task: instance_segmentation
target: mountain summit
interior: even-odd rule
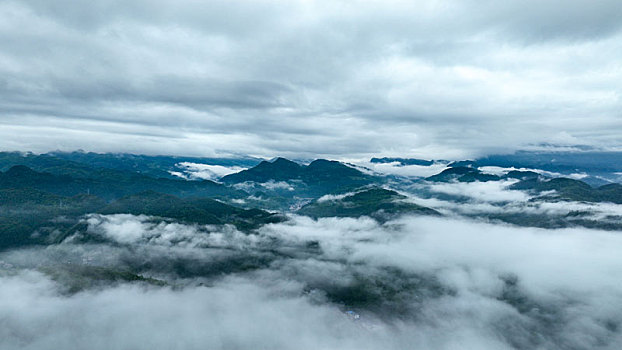
[[[378,181],[374,177],[367,175],[356,169],[340,162],[322,159],[315,160],[308,165],[302,165],[284,158],[278,158],[271,162],[264,161],[252,168],[233,174],[221,178],[221,182],[229,184],[236,184],[248,182],[263,183],[271,181],[279,182],[281,181],[302,183],[309,192],[322,194],[350,189],[366,185]]]
[[[227,183],[239,183],[248,181],[257,182],[266,182],[271,180],[278,181],[285,181],[300,178],[303,173],[304,167],[294,162],[284,158],[278,158],[271,162],[264,161],[252,168],[228,175],[222,178],[221,181]]]

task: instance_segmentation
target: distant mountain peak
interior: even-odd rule
[[[314,193],[318,192],[327,193],[337,189],[346,188],[351,188],[369,184],[374,181],[370,176],[363,173],[359,170],[337,161],[322,159],[315,160],[308,165],[302,165],[284,158],[277,158],[271,162],[264,161],[252,168],[233,174],[228,175],[220,179],[226,183],[241,183],[246,182],[265,183],[271,181],[300,181],[306,184],[307,190]]]
[[[285,158],[281,157],[277,157],[270,161],[270,163],[275,164],[294,164],[299,165],[299,164],[295,162]]]
[[[347,167],[346,165],[340,162],[331,160],[321,159],[317,159],[313,161],[306,167],[312,167],[310,168],[317,167]]]
[[[41,174],[24,165],[16,165],[14,166],[13,166],[8,170],[6,172],[7,175],[15,176],[24,175],[28,175]]]
[[[387,157],[379,158],[375,157],[370,160],[371,163],[381,164],[386,163],[399,163],[400,166],[412,165],[425,166],[429,166],[435,163],[433,160],[429,160],[414,158]]]

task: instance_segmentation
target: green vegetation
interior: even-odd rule
[[[200,188],[206,184],[211,188],[215,186],[219,189],[216,193],[233,193],[236,198],[243,192],[210,182],[161,179],[155,179],[137,175],[131,175],[137,181],[107,181],[78,178],[35,171],[23,165],[16,165],[0,175],[0,249],[27,244],[46,244],[58,242],[75,231],[81,217],[89,213],[113,214],[117,213],[142,214],[179,220],[184,222],[204,224],[232,224],[242,230],[251,230],[262,224],[281,221],[283,217],[257,209],[242,209],[205,197],[190,197],[182,198],[166,193],[155,192],[152,188],[169,190],[169,192],[193,195],[211,193]],[[140,192],[119,197],[122,194],[140,190]]]
[[[554,193],[546,195],[543,199],[547,199],[593,202],[609,202],[618,204],[622,204],[622,185],[618,184],[613,184],[605,185],[595,188],[582,181],[566,178],[557,178],[548,180],[534,179],[524,180],[511,186],[512,189],[522,190],[526,190],[536,194],[543,194],[543,192],[554,191]]]
[[[593,186],[600,186],[612,182],[619,182],[622,178],[619,174],[622,173],[622,152],[610,151],[600,151],[585,149],[579,152],[567,151],[518,151],[514,154],[496,155],[491,155],[476,160],[475,166],[497,166],[507,168],[511,167],[522,168],[539,169],[551,172],[563,174],[581,173],[589,175],[581,180]]]
[[[104,169],[86,169],[81,165],[68,165],[61,160],[62,166],[46,167],[53,172],[36,171],[25,165],[15,165],[11,167],[4,173],[0,173],[0,188],[31,188],[64,196],[71,196],[84,193],[89,193],[108,200],[119,198],[131,194],[149,190],[185,197],[196,196],[205,196],[225,198],[243,198],[247,194],[243,192],[208,180],[198,181],[189,181],[178,179],[153,178],[135,173]],[[50,163],[57,164],[57,162],[50,159]]]
[[[379,220],[384,221],[392,217],[402,214],[440,215],[438,212],[432,209],[403,201],[406,197],[394,191],[380,188],[373,188],[352,194],[340,199],[319,201],[317,200],[301,208],[298,213],[316,218],[321,217],[352,217],[369,216]]]
[[[178,179],[178,177],[171,175],[170,171],[179,171],[177,164],[184,162],[230,166],[252,167],[258,164],[260,160],[253,158],[215,158],[193,157],[165,156],[153,156],[119,153],[105,153],[79,152],[54,152],[49,154],[50,156],[86,165],[95,168],[101,168],[118,170],[126,172],[133,172],[157,178],[165,178]]]
[[[171,175],[170,171],[178,171],[177,164],[183,162],[249,167],[257,165],[260,160],[252,158],[238,158],[234,159],[220,158],[179,157],[173,156],[153,156],[117,153],[97,153],[76,151],[78,152],[55,152],[38,155],[30,153],[10,152],[0,152],[0,171],[5,171],[15,165],[25,165],[39,172],[46,172],[56,175],[68,175],[75,178],[96,178],[103,174],[107,176],[123,174],[138,174],[156,178],[178,179],[178,177]]]
[[[117,268],[86,265],[67,264],[63,265],[48,266],[40,268],[40,271],[56,281],[65,288],[64,292],[68,294],[73,294],[88,289],[113,285],[123,283],[140,283],[157,286],[165,286],[167,283],[161,280],[147,277],[134,273],[130,271]]]
[[[474,218],[485,218],[492,222],[501,222],[524,227],[536,227],[550,229],[554,229],[572,227],[582,227],[605,230],[622,230],[622,216],[594,219],[590,212],[571,212],[565,215],[545,214],[533,214],[521,212],[522,213],[504,213],[480,214]]]
[[[255,228],[266,223],[278,222],[284,220],[281,216],[257,209],[242,209],[208,198],[192,198],[184,199],[169,195],[151,191],[147,191],[119,199],[111,203],[97,212],[103,214],[116,214],[125,213],[137,215],[141,214],[176,219],[183,222],[205,224],[223,224],[227,223],[235,225],[239,228],[244,230]]]
[[[263,224],[279,222],[285,219],[281,216],[257,209],[242,209],[208,198],[181,198],[166,194],[148,191],[124,197],[109,203],[96,196],[88,195],[79,195],[71,197],[65,197],[30,189],[0,189],[0,249],[25,244],[42,244],[57,243],[76,232],[87,228],[79,225],[81,216],[89,213],[110,214],[141,214],[165,218],[175,219],[182,222],[214,225],[231,224],[244,231],[252,230]],[[11,201],[17,197],[20,201]]]
[[[85,214],[143,214],[166,220],[211,225],[231,224],[244,231],[251,231],[264,224],[282,221],[285,217],[264,210],[292,211],[313,217],[350,217],[369,216],[380,221],[386,221],[398,215],[409,213],[429,215],[440,215],[435,210],[407,202],[405,197],[394,191],[376,187],[394,180],[366,174],[355,168],[339,162],[319,159],[305,166],[280,157],[271,162],[263,161],[253,168],[223,177],[224,184],[207,181],[193,181],[165,178],[163,174],[181,158],[86,153],[80,152],[40,155],[0,152],[0,189],[0,249],[28,244],[54,244],[75,233],[84,231],[86,227],[82,220]],[[622,203],[622,184],[610,184],[595,188],[581,181],[566,178],[548,179],[532,171],[511,171],[503,176],[486,174],[473,167],[471,162],[461,162],[425,180],[429,181],[457,182],[491,181],[506,179],[519,179],[510,189],[528,191],[539,196],[537,200],[563,200]],[[588,214],[578,214],[567,217],[554,217],[548,214],[504,213],[483,213],[480,217],[514,224],[552,228],[577,225],[610,229],[619,229],[619,218],[604,218],[597,222]],[[374,161],[425,165],[431,162],[415,159],[381,158]],[[434,194],[439,198],[459,203],[469,199],[447,194]],[[341,195],[331,200],[317,200],[326,194]]]
[[[532,179],[536,179],[540,177],[541,176],[537,173],[532,171],[523,171],[513,170],[509,172],[504,176],[505,178],[514,179],[525,180]]]
[[[305,167],[284,158],[278,158],[272,162],[263,161],[255,167],[236,173],[225,176],[221,180],[226,183],[238,183],[250,181],[255,182],[266,182],[270,180],[279,181],[285,181],[300,178]]]
[[[10,188],[0,190],[0,249],[13,246],[36,243],[50,243],[57,235],[73,226],[78,217],[97,210],[105,205],[105,201],[95,196],[84,194],[69,197],[61,196],[30,188]]]
[[[484,173],[477,169],[469,166],[457,166],[446,169],[438,174],[426,178],[427,181],[438,182],[448,182],[452,181],[465,182],[477,182],[498,181],[504,179],[517,179],[522,180],[537,179],[541,177],[538,173],[531,171],[523,171],[513,170],[502,176],[500,176]],[[457,162],[455,164],[461,164],[463,163]]]
[[[248,182],[263,183],[271,181],[277,181],[294,182],[298,184],[296,191],[292,191],[291,196],[308,197],[317,197],[329,193],[343,193],[378,181],[378,179],[337,161],[331,161],[322,159],[316,160],[306,166],[282,158],[278,158],[272,162],[265,161],[250,169],[226,176],[221,179],[224,183],[235,184]]]
[[[414,301],[443,297],[455,293],[450,289],[444,286],[435,278],[431,276],[408,273],[396,268],[388,267],[383,267],[376,270],[371,274],[350,267],[350,277],[347,282],[341,281],[328,281],[324,280],[312,281],[307,284],[306,290],[321,290],[325,292],[328,299],[332,302],[341,305],[347,309],[365,309],[393,315],[406,315],[413,312],[413,308],[420,307]]]
[[[491,181],[497,181],[501,179],[499,176],[482,173],[479,169],[463,166],[457,166],[446,169],[440,173],[426,178],[426,180],[434,182],[447,182],[451,181],[468,182],[473,182],[478,181],[482,182]]]

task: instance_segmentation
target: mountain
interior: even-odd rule
[[[178,163],[193,163],[228,166],[251,167],[259,163],[259,159],[247,157],[237,158],[213,158],[166,156],[152,156],[121,153],[98,153],[77,151],[75,152],[54,152],[38,155],[30,153],[8,152],[0,152],[0,171],[5,171],[13,165],[25,165],[37,171],[48,172],[57,175],[69,175],[73,177],[87,177],[92,178],[101,173],[107,174],[134,173],[159,178],[179,179],[170,173],[179,170]]]
[[[583,181],[563,177],[555,178],[548,178],[532,171],[510,171],[506,175],[500,176],[483,173],[479,170],[475,168],[458,166],[447,169],[438,174],[429,177],[424,180],[435,182],[449,182],[453,181],[464,182],[472,182],[477,181],[481,182],[492,181],[496,181],[504,179],[517,179],[521,181],[510,186],[510,189],[528,191],[536,195],[544,194],[548,191],[555,191],[545,198],[577,201],[596,202],[609,202],[622,204],[622,185],[618,184],[610,184],[601,186],[596,188]]]
[[[207,224],[214,225],[231,224],[243,231],[252,230],[263,224],[279,222],[284,220],[283,216],[258,209],[245,209],[226,204],[210,198],[181,198],[167,194],[150,191],[146,191],[120,198],[111,202],[107,202],[97,196],[82,194],[71,197],[63,196],[30,188],[0,189],[0,250],[9,247],[30,244],[45,244],[63,241],[67,237],[87,227],[79,224],[84,214],[123,214],[146,215],[176,220],[187,223]]]
[[[79,217],[85,214],[94,212],[106,205],[105,201],[93,195],[81,194],[71,197],[63,196],[31,188],[0,188],[0,250],[10,247],[28,244],[47,244],[55,240],[56,236],[75,225]]]
[[[513,154],[501,155],[491,155],[477,159],[475,163],[478,166],[522,167],[539,169],[561,173],[587,171],[588,172],[622,172],[622,152],[589,151],[571,152],[551,152],[529,151],[518,151]]]
[[[118,174],[118,172],[107,172],[102,169],[98,169],[88,165],[79,163],[72,161],[58,158],[47,154],[37,155],[31,153],[9,152],[0,152],[0,171],[8,171],[12,166],[22,165],[38,172],[44,172],[59,176],[66,175],[76,178],[96,178],[99,176],[110,176]]]
[[[30,188],[0,188],[0,206],[12,206],[35,205],[54,205],[59,203],[66,197],[59,196],[51,193]]]
[[[371,158],[370,162],[378,164],[389,163],[393,163],[397,162],[402,166],[410,165],[429,166],[435,163],[431,160],[418,159],[414,158],[396,158],[384,157],[382,158]]]
[[[499,176],[488,174],[483,173],[477,169],[469,167],[461,166],[457,166],[446,169],[440,173],[426,178],[427,181],[438,182],[447,182],[451,181],[468,182],[473,182],[478,181],[482,182],[491,181],[497,181],[501,179]]]
[[[440,215],[437,211],[411,203],[405,202],[406,196],[401,195],[395,191],[381,188],[372,188],[346,195],[345,197],[332,199],[319,199],[302,207],[297,213],[315,218],[324,217],[351,217],[370,216],[380,221],[384,221],[401,214]]]
[[[41,267],[39,270],[50,277],[54,281],[61,282],[63,287],[61,290],[65,295],[73,294],[87,289],[100,288],[117,285],[123,283],[140,283],[153,286],[164,286],[168,284],[165,281],[143,276],[128,270],[127,268],[119,268],[99,266],[72,264],[56,264],[58,265]]]
[[[523,180],[534,179],[541,177],[541,175],[535,172],[531,171],[524,171],[512,170],[507,173],[504,177],[506,178]]]
[[[514,171],[531,172],[529,169],[540,170],[539,174],[546,173],[551,177],[568,177],[574,174],[582,174],[582,181],[594,186],[598,186],[610,183],[622,183],[622,152],[616,151],[599,151],[584,149],[579,151],[518,151],[512,154],[503,154],[491,155],[471,160],[458,160],[449,163],[447,167],[454,168],[466,167],[476,169],[487,166],[515,169],[526,169]],[[428,160],[401,158],[373,158],[371,163],[381,163],[398,162],[402,165],[428,165],[436,163],[448,163],[447,161],[439,160]],[[507,178],[518,178],[511,175]],[[446,181],[439,178],[436,181]]]
[[[477,181],[482,182],[493,181],[497,181],[505,179],[512,179],[525,180],[543,178],[543,176],[533,171],[524,171],[514,170],[510,171],[506,174],[501,176],[485,173],[476,168],[472,167],[457,166],[446,169],[440,173],[427,178],[424,180],[435,182],[448,182],[452,181],[467,182],[473,182]]]
[[[36,171],[24,165],[15,165],[0,174],[0,249],[13,246],[37,243],[46,244],[62,240],[83,215],[90,213],[129,213],[159,216],[190,222],[206,224],[232,224],[243,230],[254,228],[258,225],[279,220],[276,216],[259,209],[248,210],[234,207],[206,197],[225,198],[229,199],[247,197],[247,193],[210,181],[192,181],[155,178],[131,172],[112,170],[85,169],[75,177]],[[65,161],[42,157],[65,169]],[[97,174],[94,178],[84,177],[88,174]]]
[[[80,176],[75,178],[68,175],[56,175],[49,173],[35,171],[23,165],[17,165],[12,167],[4,173],[0,173],[0,188],[31,188],[64,196],[72,196],[84,193],[90,193],[109,200],[135,193],[148,190],[156,191],[184,197],[195,196],[210,196],[234,198],[246,197],[245,193],[208,180],[194,181],[179,180],[160,178],[154,178],[138,174],[119,171],[112,171],[108,170],[95,174],[91,177],[83,177],[84,173]]]
[[[263,224],[284,220],[283,216],[266,211],[294,212],[316,218],[330,216],[369,216],[381,221],[406,213],[438,215],[437,211],[410,203],[400,193],[377,186],[388,186],[424,198],[431,198],[467,205],[472,197],[435,191],[431,182],[480,182],[515,179],[509,189],[530,192],[536,201],[559,201],[606,202],[622,204],[622,184],[611,184],[595,187],[585,182],[569,178],[551,178],[529,170],[512,170],[501,176],[484,173],[474,161],[460,162],[424,180],[372,176],[341,162],[319,159],[305,165],[282,158],[262,162],[251,168],[223,177],[222,183],[155,177],[160,165],[171,164],[176,157],[160,162],[156,156],[104,155],[77,152],[58,156],[0,152],[0,212],[0,249],[25,244],[47,244],[60,242],[69,235],[87,229],[81,221],[86,214],[142,214],[186,223],[215,225],[230,224],[243,231],[252,230]],[[553,228],[574,225],[607,229],[619,229],[619,217],[611,214],[598,217],[596,209],[554,216],[548,213],[498,212],[472,214],[480,218],[533,226]],[[396,158],[377,158],[376,162],[423,164],[428,161]],[[502,206],[506,202],[495,202],[491,205]],[[154,172],[138,170],[153,167]],[[618,165],[600,165],[614,168]]]
[[[546,198],[577,201],[594,202],[609,202],[618,204],[622,204],[622,185],[618,184],[612,184],[600,186],[595,188],[582,181],[566,178],[542,179],[538,178],[534,178],[521,181],[511,186],[510,189],[525,190],[535,194],[542,194],[549,191],[555,191],[546,195]]]
[[[472,160],[463,160],[459,161],[455,161],[448,164],[449,167],[474,167],[476,164],[476,162]]]
[[[277,182],[288,182],[292,184],[291,195],[318,197],[327,193],[345,192],[379,181],[378,179],[340,162],[321,159],[316,160],[305,166],[283,158],[278,158],[272,162],[264,161],[252,168],[220,178],[222,182],[228,184],[240,184],[248,182],[258,183]]]
[[[271,162],[263,161],[256,166],[252,168],[222,177],[221,182],[227,183],[258,182],[263,183],[271,180],[276,181],[284,181],[300,179],[304,172],[305,167],[284,158],[278,158]]]
[[[354,168],[339,162],[326,160],[322,159],[318,159],[309,164],[303,171],[302,181],[310,185],[328,189],[329,192],[345,190],[358,187],[369,184],[375,181],[373,177],[365,174]]]
[[[479,167],[484,166],[491,166],[538,169],[560,174],[557,176],[566,176],[577,173],[587,175],[581,180],[594,186],[598,186],[613,182],[622,182],[622,152],[608,151],[583,150],[579,151],[518,151],[512,154],[500,155],[492,155],[476,159],[475,166]]]
[[[119,214],[124,213],[137,215],[141,214],[175,219],[190,223],[207,224],[232,224],[244,229],[253,228],[261,224],[282,221],[281,216],[257,209],[244,209],[232,206],[209,198],[179,198],[174,196],[152,191],[146,191],[118,199],[97,212],[103,214]]]

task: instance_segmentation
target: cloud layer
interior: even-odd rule
[[[464,157],[542,142],[619,148],[621,74],[621,3],[615,0],[581,1],[466,1],[413,2],[271,1],[245,2],[234,1],[182,2],[165,0],[124,2],[99,0],[78,4],[68,1],[8,0],[0,2],[0,13],[5,20],[0,26],[0,102],[1,148],[40,151],[56,149],[211,155],[242,153],[256,155],[359,157],[375,154],[445,157]]]
[[[436,217],[405,217],[382,225],[370,219],[332,218],[316,220],[292,215],[289,222],[264,226],[252,235],[241,234],[232,228],[202,227],[155,221],[145,216],[115,215],[87,217],[88,230],[82,233],[100,243],[79,244],[76,236],[61,245],[10,251],[0,254],[0,318],[5,326],[0,328],[0,347],[13,349],[84,348],[150,349],[154,348],[275,349],[401,349],[405,348],[426,349],[618,349],[622,344],[622,314],[617,306],[622,300],[620,257],[622,238],[619,233],[585,229],[547,230],[496,225]],[[118,282],[69,293],[62,286],[77,282],[49,271],[63,270],[75,265],[133,270],[166,282],[167,286]]]

